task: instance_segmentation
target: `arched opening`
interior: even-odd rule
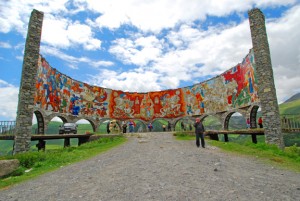
[[[33,113],[32,124],[32,132],[30,133],[35,134],[45,134],[45,130],[44,119],[42,113],[40,111],[36,111]]]
[[[93,133],[95,131],[95,127],[94,123],[88,120],[85,119],[81,119],[76,122],[77,126],[77,133],[80,134]]]
[[[156,119],[152,122],[153,128],[152,132],[153,131],[154,132],[163,132],[167,131],[168,121],[165,119]]]
[[[210,115],[207,116],[202,119],[202,122],[204,126],[205,130],[218,130],[222,129],[222,124],[218,118],[214,116]]]
[[[252,107],[250,114],[250,126],[251,128],[255,128],[259,127],[257,125],[258,119],[262,117],[261,108],[258,106],[256,105]]]
[[[182,118],[175,122],[175,131],[179,132],[186,131],[194,131],[194,127],[193,126],[194,122],[191,117],[185,117],[183,118]]]
[[[121,128],[117,120],[113,119],[105,118],[107,119],[102,119],[102,121],[100,121],[98,128],[96,131],[97,134],[119,134],[121,132]]]
[[[246,129],[247,127],[246,119],[245,118],[241,113],[238,112],[234,112],[227,115],[226,120],[228,117],[228,122],[227,126],[225,123],[224,128],[226,130],[237,130]]]
[[[54,116],[48,124],[45,131],[45,134],[51,134],[51,135],[55,134],[59,134],[59,129],[62,124],[63,126],[63,123],[67,123],[66,122],[65,118],[64,120],[60,117],[56,116],[55,118]]]

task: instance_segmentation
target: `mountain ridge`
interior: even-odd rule
[[[300,99],[300,92],[296,93],[298,94],[295,94],[285,101],[284,103],[286,103],[294,101]]]

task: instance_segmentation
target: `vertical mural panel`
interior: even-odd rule
[[[183,90],[185,95],[186,115],[200,115],[206,113],[213,113],[225,111],[235,108],[239,108],[247,106],[254,102],[258,102],[259,101],[257,93],[257,85],[255,73],[255,67],[253,51],[251,50],[247,56],[246,56],[241,64],[239,64],[220,75],[214,78],[204,82],[188,87],[183,88]]]

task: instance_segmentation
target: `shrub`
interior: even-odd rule
[[[26,168],[30,168],[33,167],[36,162],[38,162],[46,160],[46,156],[45,153],[41,152],[28,152],[24,153],[16,154],[14,158],[18,159],[20,161],[20,165]]]

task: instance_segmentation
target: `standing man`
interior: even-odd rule
[[[171,131],[171,124],[169,120],[168,122],[168,126],[167,124],[168,130],[169,131]]]
[[[127,129],[127,123],[124,121],[122,126],[123,132],[124,133],[126,133]]]
[[[194,124],[196,137],[196,145],[199,149],[200,145],[199,137],[200,139],[201,137],[201,145],[204,149],[205,147],[204,135],[203,133],[205,130],[203,125],[200,120],[200,118],[196,118],[196,120]]]
[[[259,127],[262,128],[263,128],[263,122],[262,117],[259,117],[258,122]]]

